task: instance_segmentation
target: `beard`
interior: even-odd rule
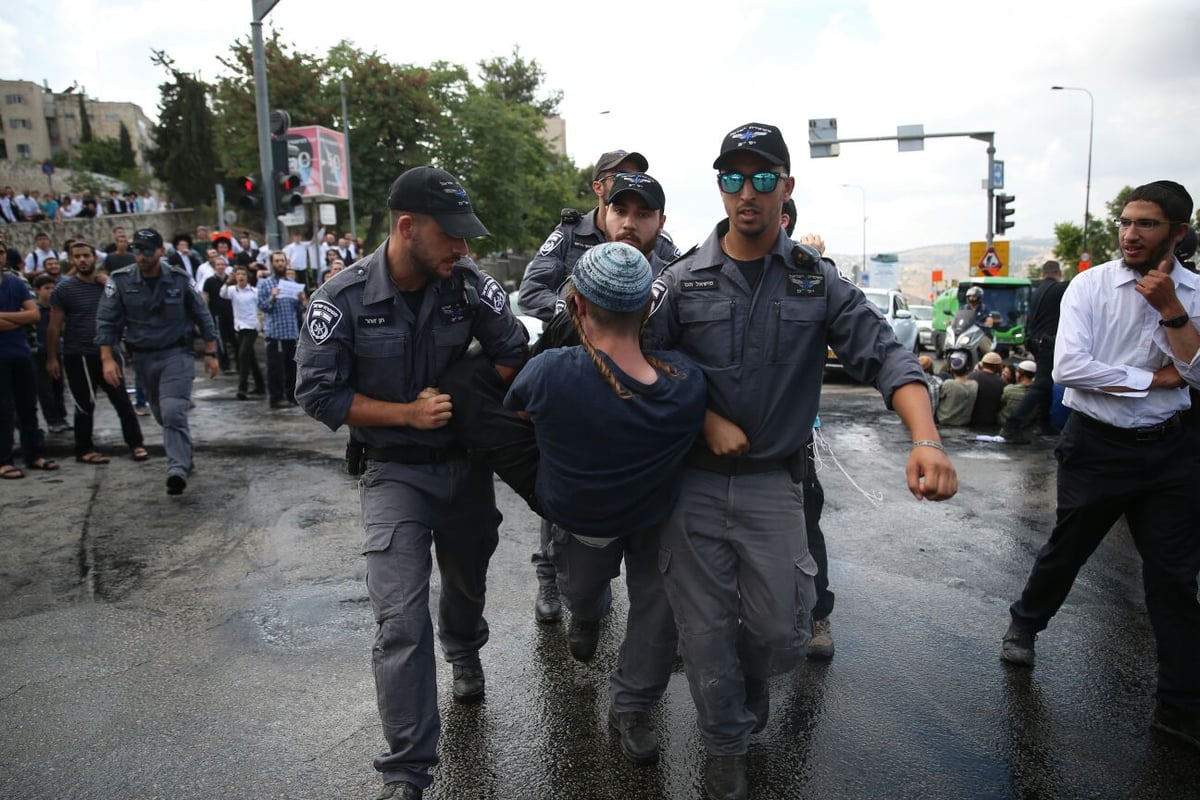
[[[1141,275],[1145,275],[1151,270],[1157,268],[1160,262],[1173,252],[1174,246],[1174,240],[1169,237],[1152,250],[1143,250],[1142,257],[1132,263],[1122,252],[1122,261],[1127,267]]]

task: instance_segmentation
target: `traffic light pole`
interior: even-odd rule
[[[813,153],[814,157],[834,156],[838,155],[836,146],[845,143],[899,141],[902,152],[906,149],[921,150],[920,140],[931,138],[967,137],[987,142],[987,170],[985,182],[987,193],[987,212],[986,239],[989,247],[993,244],[994,238],[993,218],[994,192],[992,178],[995,161],[994,132],[966,132],[924,133],[905,135],[856,138],[814,137],[814,125],[823,122],[829,122],[833,126],[824,132],[836,134],[836,120],[810,120],[810,148],[822,147],[827,149],[823,153]],[[917,142],[915,147],[905,148],[905,142]],[[905,128],[920,128],[920,126],[905,126]],[[907,132],[902,129],[901,133]]]
[[[268,246],[272,252],[282,249],[282,240],[277,212],[275,189],[272,178],[271,148],[268,111],[269,105],[262,27],[262,21],[279,0],[252,0],[252,29],[256,116],[263,206]]]

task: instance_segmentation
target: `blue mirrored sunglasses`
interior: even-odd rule
[[[761,193],[769,193],[774,191],[780,178],[784,177],[777,172],[765,171],[750,175],[734,172],[724,172],[718,174],[718,183],[724,193],[735,194],[741,191],[748,178],[755,191]]]

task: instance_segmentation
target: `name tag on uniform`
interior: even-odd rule
[[[787,277],[787,295],[799,297],[824,297],[826,293],[825,278],[822,274],[794,273],[788,272]]]
[[[361,327],[382,327],[390,325],[392,321],[391,315],[378,315],[374,316],[358,316],[358,325]]]
[[[691,279],[680,281],[680,287],[682,291],[713,290],[717,288],[717,281],[714,279]]]

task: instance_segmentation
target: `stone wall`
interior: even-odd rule
[[[197,212],[192,209],[177,210],[151,213],[106,215],[94,218],[0,225],[0,233],[7,241],[7,247],[15,248],[25,257],[34,247],[34,238],[37,232],[43,231],[49,234],[52,245],[56,250],[62,250],[67,238],[83,238],[101,249],[113,240],[112,230],[116,227],[124,227],[130,235],[137,229],[145,227],[155,228],[168,243],[175,232],[192,233],[199,222]]]

